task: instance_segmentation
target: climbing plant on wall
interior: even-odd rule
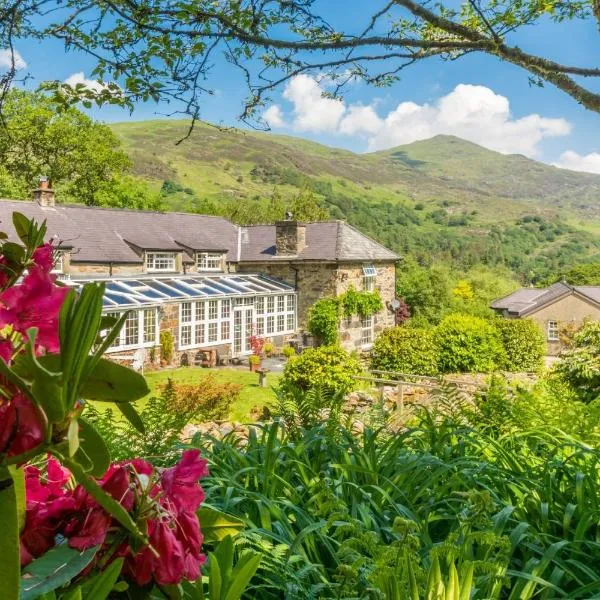
[[[340,321],[342,317],[349,318],[355,315],[367,317],[380,311],[383,307],[383,302],[378,291],[358,291],[351,287],[344,293],[334,298],[325,298],[318,301],[311,307],[309,315],[308,330],[325,345],[331,345],[338,342]]]

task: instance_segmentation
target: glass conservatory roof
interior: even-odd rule
[[[294,287],[286,283],[264,275],[235,273],[223,275],[185,275],[178,277],[161,278],[155,277],[125,278],[113,278],[105,280],[91,279],[66,280],[62,282],[72,287],[79,288],[86,283],[102,281],[106,284],[103,305],[105,309],[126,308],[153,306],[172,301],[188,301],[226,297],[266,295],[295,292]]]

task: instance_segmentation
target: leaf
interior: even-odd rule
[[[246,527],[243,521],[238,518],[220,511],[209,506],[202,506],[197,512],[205,542],[215,542],[223,540],[227,536],[234,537]]]
[[[8,469],[4,468],[0,470],[0,513],[1,517],[0,536],[0,599],[5,600],[17,600],[19,595],[20,550],[19,535],[19,514],[17,492],[12,476]]]
[[[79,428],[78,419],[74,419],[70,421],[67,434],[69,456],[74,456],[77,452],[79,448]]]
[[[145,434],[145,428],[144,423],[139,415],[135,409],[132,405],[128,403],[121,402],[114,404],[121,412],[133,427],[142,434]]]
[[[13,466],[9,468],[14,484],[17,503],[17,512],[19,532],[23,530],[25,523],[26,504],[25,489],[25,474],[23,468],[17,468]]]
[[[102,357],[98,362],[92,373],[84,383],[81,394],[84,399],[118,402],[129,402],[146,396],[150,390],[144,377],[126,366],[120,365]]]
[[[91,423],[85,419],[80,417],[78,421],[79,425],[79,448],[77,453],[74,458],[80,462],[78,454],[83,453],[91,465],[90,474],[95,477],[102,477],[110,465],[110,454],[107,446],[103,439]]]
[[[262,558],[258,552],[248,551],[242,555],[235,566],[231,575],[231,584],[228,589],[224,600],[239,600],[257,570]]]
[[[20,600],[32,600],[65,584],[71,580],[85,568],[91,561],[100,547],[96,546],[81,552],[69,547],[65,542],[47,552],[22,570]]]
[[[32,226],[32,222],[24,215],[18,212],[14,212],[12,216],[13,225],[16,233],[20,240],[27,246],[29,245],[29,240]]]
[[[106,600],[113,588],[121,572],[124,560],[124,558],[118,558],[111,563],[105,570],[93,578],[90,582],[92,584],[90,588],[85,590],[85,600]]]

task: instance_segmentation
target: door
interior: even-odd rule
[[[254,311],[253,307],[242,306],[234,309],[234,355],[247,354],[251,352],[249,341],[249,337],[252,335],[253,329],[253,325]]]

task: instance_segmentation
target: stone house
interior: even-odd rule
[[[369,319],[354,318],[341,324],[341,337],[347,349],[367,349],[379,331],[394,324],[395,268],[398,256],[342,221],[301,224],[290,219],[273,225],[239,227],[221,217],[184,213],[169,213],[56,204],[54,192],[42,181],[31,202],[0,200],[0,228],[13,240],[12,213],[18,211],[39,222],[46,221],[49,235],[56,247],[56,271],[67,285],[79,286],[88,281],[105,281],[104,312],[116,315],[130,311],[120,337],[109,351],[115,358],[136,356],[147,362],[159,360],[160,332],[171,331],[176,363],[193,363],[201,351],[215,350],[218,356],[244,356],[251,352],[248,339],[252,333],[267,338],[278,346],[291,341],[301,342],[309,308],[319,298],[340,294],[353,284],[356,289],[379,289],[385,308]]]
[[[565,282],[558,282],[549,287],[540,289],[528,288],[521,289],[503,298],[494,301],[490,306],[497,312],[507,318],[530,318],[539,324],[546,337],[549,356],[557,356],[565,346],[561,341],[561,332],[566,329],[578,329],[586,320],[600,320],[600,286],[572,286]]]

